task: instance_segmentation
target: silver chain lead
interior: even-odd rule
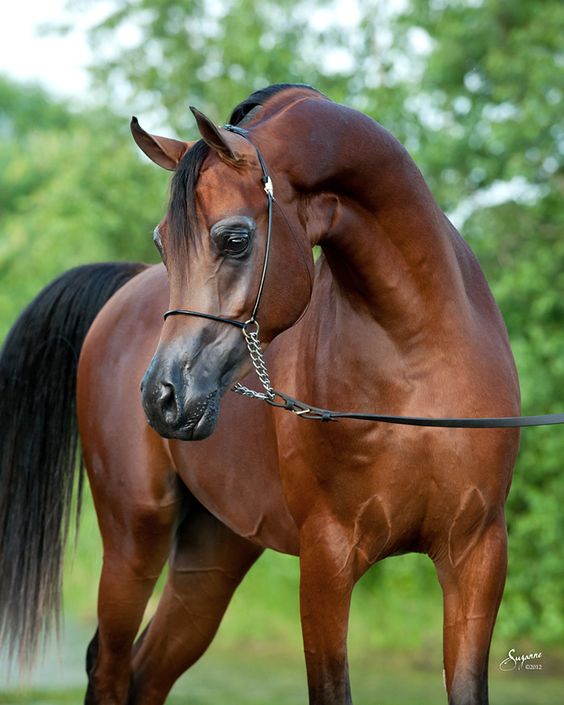
[[[243,385],[238,382],[232,387],[233,391],[250,398],[265,400],[272,400],[276,397],[270,380],[258,335],[259,332],[258,323],[254,322],[255,330],[250,330],[246,327],[242,330],[253,366],[265,392],[258,392]]]

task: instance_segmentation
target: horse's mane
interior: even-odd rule
[[[316,93],[320,93],[314,88],[306,84],[302,84],[278,83],[256,91],[234,108],[229,119],[229,123],[235,125],[244,125],[256,113],[256,109],[261,107],[274,96],[283,91],[290,89],[300,88],[310,90]]]
[[[199,140],[184,156],[178,166],[172,179],[169,205],[170,223],[170,247],[179,254],[183,252],[188,242],[197,231],[197,222],[194,193],[196,185],[202,165],[211,150],[203,140]],[[304,84],[278,83],[256,91],[236,106],[231,113],[229,123],[233,125],[244,125],[273,97],[284,91],[297,88],[308,89],[316,93],[320,93],[311,86]]]

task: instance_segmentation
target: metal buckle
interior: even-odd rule
[[[302,409],[293,408],[292,407],[291,412],[298,416],[305,415],[303,414],[311,413],[311,409],[310,408],[306,408]]]
[[[273,184],[271,179],[270,176],[267,176],[264,181],[264,190],[270,198],[274,198]]]

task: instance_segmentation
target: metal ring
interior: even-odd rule
[[[258,336],[260,329],[259,322],[255,319],[251,318],[244,322],[242,329],[244,336],[250,336],[254,335]],[[254,325],[255,326],[254,330],[249,328]]]
[[[287,402],[285,395],[273,389],[272,390],[272,398],[267,399],[267,403],[272,406],[278,408],[282,408],[282,409],[286,408]],[[277,401],[277,397],[282,401]]]

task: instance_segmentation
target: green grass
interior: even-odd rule
[[[276,645],[257,642],[234,650],[218,645],[212,648],[209,654],[178,682],[168,700],[166,705],[213,705],[224,702],[234,705],[303,705],[307,702],[305,672],[300,654],[285,652]],[[355,705],[446,705],[441,672],[421,670],[413,667],[409,660],[389,659],[385,653],[374,653],[351,659],[351,673]],[[556,705],[561,702],[564,680],[553,676],[534,674],[493,672],[491,680],[491,705]],[[45,687],[40,689],[0,692],[0,705],[62,705],[82,703],[85,688],[71,687],[67,689]]]

